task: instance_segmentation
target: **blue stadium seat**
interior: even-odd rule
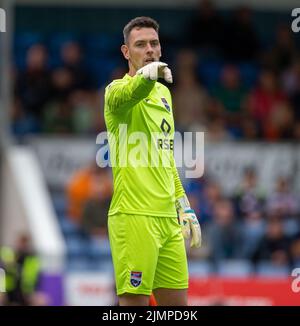
[[[110,246],[108,238],[102,239],[93,239],[93,238],[89,241],[88,248],[88,253],[90,257],[95,259],[99,258],[101,260],[110,260],[111,258],[111,253]]]
[[[18,32],[15,34],[14,41],[14,48],[16,52],[23,52],[23,54],[33,45],[39,43],[44,43],[45,39],[44,34],[37,32]]]
[[[292,219],[287,219],[283,221],[284,231],[284,233],[288,236],[292,237],[299,233],[300,229],[300,226],[299,222],[295,219],[290,218]]]
[[[81,240],[81,238],[77,236],[70,236],[66,238],[67,249],[67,253],[69,258],[78,258],[87,257],[87,248],[85,242]]]
[[[56,213],[60,216],[65,215],[66,211],[67,204],[67,200],[65,194],[66,193],[56,192],[54,193],[51,194],[51,195],[53,203]]]
[[[252,257],[252,256],[265,232],[265,224],[263,221],[262,223],[252,224],[249,225],[245,223],[242,228],[243,236],[244,240],[243,253],[244,257]]]
[[[290,276],[290,271],[289,267],[285,265],[283,266],[279,266],[275,265],[268,261],[262,261],[257,264],[256,271],[259,276],[274,277],[286,277]]]
[[[189,273],[191,276],[198,277],[208,277],[213,271],[213,269],[212,265],[208,262],[204,261],[196,261],[190,260],[188,266],[189,264]]]
[[[62,46],[64,44],[68,42],[80,42],[80,37],[76,33],[66,32],[61,32],[59,33],[55,33],[49,36],[48,37],[47,44],[48,44],[51,51],[52,52],[57,52],[59,53]]]
[[[114,271],[113,264],[111,259],[107,260],[95,259],[97,260],[90,260],[88,265],[90,270],[97,271],[104,273],[110,274],[112,275]]]
[[[292,265],[294,270],[294,268],[299,268],[300,266],[300,257],[298,258],[296,258],[294,259]]]
[[[90,271],[91,269],[90,261],[86,258],[82,257],[81,258],[75,257],[77,258],[69,258],[67,261],[65,268],[68,271],[73,271],[71,272],[80,271]]]
[[[204,85],[210,89],[211,89],[217,85],[218,85],[220,79],[220,75],[222,70],[223,64],[219,61],[210,61],[212,62],[201,63],[199,67],[199,74],[202,81]]]
[[[94,55],[102,57],[108,57],[112,54],[116,53],[120,56],[120,47],[123,43],[122,39],[120,35],[116,35],[105,33],[101,33],[99,34],[93,34],[86,36],[84,42],[86,49],[86,53],[92,55]]]
[[[60,223],[63,234],[67,237],[74,235],[79,237],[81,233],[80,233],[81,231],[79,227],[67,217],[63,217],[60,219]]]
[[[111,256],[94,256],[90,255],[88,246],[80,241],[72,239],[73,240],[67,240],[68,248],[68,258],[66,262],[66,269],[69,271],[100,271],[106,273],[112,274],[114,270],[113,267]]]
[[[49,60],[49,64],[51,68],[55,68],[61,65],[62,65],[61,56],[61,49],[63,45],[69,42],[78,42],[80,45],[80,37],[76,33],[66,32],[61,32],[59,33],[55,33],[48,36],[47,43],[49,49],[50,55]]]
[[[87,64],[88,68],[94,75],[97,83],[97,87],[100,87],[104,85],[104,84],[108,84],[108,82],[111,78],[111,74],[113,70],[119,66],[119,62],[115,60],[111,59],[103,59],[105,58],[100,59],[94,58],[90,58],[88,63]]]
[[[14,53],[14,61],[16,66],[19,71],[24,71],[26,66],[26,51],[19,51]]]
[[[258,78],[259,72],[259,68],[254,64],[245,62],[238,65],[239,70],[240,68],[240,73],[241,79],[243,83],[245,86],[250,88],[254,86]]]
[[[236,277],[234,278],[241,277],[246,277],[252,274],[253,270],[253,266],[252,265],[249,261],[245,260],[223,260],[219,262],[218,261],[217,268],[218,274],[223,277]]]

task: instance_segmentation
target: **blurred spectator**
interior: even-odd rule
[[[64,134],[69,134],[73,131],[72,118],[72,109],[71,104],[68,98],[62,101],[50,102],[46,107],[45,112],[43,118],[43,130],[45,133]]]
[[[96,113],[100,110],[97,105],[95,92],[88,92],[79,90],[72,93],[70,97],[70,101],[72,109],[72,121],[73,131],[77,134],[91,134],[96,133],[97,128],[97,124],[100,124],[99,117]]]
[[[293,60],[297,55],[297,49],[296,44],[293,33],[289,25],[280,24],[278,27],[276,35],[275,44],[273,48],[268,52],[264,54],[263,59],[263,64],[278,72],[283,70],[287,68],[291,64]]]
[[[287,72],[284,77],[285,79],[284,81],[287,89],[289,93],[293,112],[294,120],[295,118],[294,131],[294,137],[299,139],[299,137],[297,137],[298,133],[298,125],[300,122],[300,56],[294,63],[290,71]]]
[[[246,214],[242,222],[242,226],[243,248],[243,256],[248,259],[253,258],[254,253],[258,246],[265,232],[265,221],[261,211],[251,211]]]
[[[101,236],[99,237],[107,236],[107,219],[109,207],[111,199],[112,192],[112,188],[110,175],[108,169],[98,168],[98,170],[91,181],[90,188],[90,192],[89,197],[85,203],[83,208],[82,225],[83,230],[88,234],[94,236]]]
[[[293,106],[294,114],[295,118],[299,123],[300,119],[300,78],[296,86],[295,91],[291,97],[291,102]]]
[[[243,254],[243,241],[241,229],[235,218],[233,206],[230,200],[225,199],[221,199],[215,204],[214,211],[214,218],[213,223],[208,231],[209,235],[210,258],[215,262],[222,259],[233,259],[242,258]]]
[[[241,112],[242,104],[246,94],[246,90],[241,84],[240,73],[237,67],[233,65],[225,65],[222,71],[221,78],[221,82],[219,86],[213,90],[213,94],[216,99],[222,104],[224,108],[226,113],[231,114],[237,114]]]
[[[298,199],[291,189],[290,179],[286,177],[279,177],[276,182],[276,186],[275,191],[271,194],[267,200],[266,205],[266,209],[269,214],[273,214],[275,213],[280,215],[285,218],[292,217],[296,217],[299,212],[299,204]]]
[[[31,114],[35,117],[39,118],[42,114],[44,106],[50,98],[51,94],[51,84],[50,73],[47,66],[47,52],[44,46],[39,44],[35,44],[27,51],[26,64],[25,71],[19,74],[16,84],[16,95],[20,98],[21,102],[26,114]]]
[[[65,69],[72,75],[73,85],[72,85],[74,89],[91,89],[93,82],[92,76],[84,66],[83,53],[81,46],[76,42],[68,42],[63,45],[61,51],[61,57],[64,69]]]
[[[197,79],[196,71],[197,69],[197,58],[195,53],[190,50],[183,50],[178,53],[177,59],[176,80],[176,85],[173,92],[174,114],[177,121],[176,127],[180,130],[184,131],[193,130],[202,130],[207,121],[207,114],[209,103],[209,98],[207,93]]]
[[[16,246],[14,250],[8,247],[3,247],[1,250],[1,257],[4,262],[4,266],[7,278],[6,283],[7,290],[6,295],[6,305],[44,305],[48,303],[45,294],[38,292],[39,279],[40,275],[40,262],[38,258],[31,248],[29,237],[25,234],[21,234],[16,241]]]
[[[300,121],[299,121],[295,122],[295,123],[293,127],[293,140],[297,143],[299,143],[300,139]]]
[[[272,118],[276,111],[285,110],[281,105],[286,104],[287,97],[281,90],[279,87],[279,83],[278,78],[274,71],[270,70],[265,70],[261,72],[258,86],[250,95],[246,104],[247,111],[249,112],[250,116],[256,120],[259,126],[262,131],[264,137],[270,140],[274,138],[274,134],[273,131],[276,132],[276,127],[271,122]],[[275,138],[278,136],[275,134]]]
[[[226,120],[226,124],[230,129],[235,136],[241,136],[241,129],[240,122],[242,115],[242,108],[244,104],[245,98],[247,93],[245,88],[241,84],[240,73],[237,67],[232,65],[228,65],[223,68],[221,76],[221,81],[220,85],[213,90],[212,94],[217,101],[222,105],[222,109],[225,115]]]
[[[67,186],[66,189],[68,200],[68,214],[71,219],[81,225],[83,217],[83,213],[85,206],[90,199],[94,200],[97,195],[101,193],[103,198],[98,200],[105,200],[112,195],[112,181],[110,176],[107,172],[107,170],[102,171],[103,169],[99,167],[93,161],[88,167],[80,169],[74,174]],[[99,185],[95,184],[100,181]]]
[[[234,198],[236,204],[236,208],[237,214],[240,218],[244,218],[250,214],[262,211],[264,202],[265,196],[264,190],[259,187],[257,183],[257,175],[255,169],[251,167],[245,169],[242,181],[240,185],[236,191]]]
[[[64,133],[87,134],[95,134],[98,129],[102,127],[103,131],[103,120],[99,107],[99,94],[95,91],[77,90],[72,86],[73,82],[73,78],[69,71],[63,68],[54,71],[52,81],[53,79],[53,98],[46,106],[43,118],[43,131],[49,133]]]
[[[55,69],[52,73],[52,96],[51,101],[48,102],[44,112],[42,124],[43,124],[43,131],[47,133],[70,133],[74,130],[72,122],[72,116],[73,110],[71,101],[71,97],[75,89],[75,80],[73,74],[66,68],[62,67]]]
[[[223,47],[226,60],[233,61],[250,61],[254,60],[259,52],[260,48],[258,37],[255,31],[252,21],[252,13],[250,9],[246,7],[239,7],[234,11],[232,19],[230,20],[225,29],[226,38],[224,37]]]
[[[299,267],[300,265],[300,233],[298,233],[292,240],[290,249],[292,264],[293,268]]]
[[[0,256],[1,268],[3,268],[5,272],[5,295],[1,298],[2,304],[7,305],[14,302],[16,299],[15,300],[16,294],[16,285],[18,276],[17,274],[16,261],[15,254],[12,248],[4,246],[3,246],[1,247],[0,248]]]
[[[226,121],[224,118],[220,117],[212,120],[208,123],[207,130],[205,134],[205,141],[212,143],[224,142],[232,140],[232,136],[228,131],[226,127]]]
[[[275,265],[281,266],[286,265],[290,263],[289,250],[290,244],[290,240],[284,233],[284,229],[282,220],[276,215],[271,215],[268,219],[266,227],[266,232],[265,234],[259,243],[253,254],[252,259],[254,263],[261,261],[268,261]]]
[[[213,181],[209,181],[206,185],[203,192],[202,196],[199,196],[199,199],[197,205],[191,207],[197,207],[198,215],[201,222],[202,223],[212,223],[213,221],[214,212],[214,208],[217,202],[219,202],[222,198],[222,192],[220,187],[218,183]]]
[[[250,117],[245,115],[241,120],[240,122],[242,131],[242,140],[247,141],[256,141],[259,139],[261,139],[260,129],[257,123],[254,119]]]
[[[300,78],[300,57],[298,56],[297,56],[289,67],[284,71],[283,72],[282,77],[282,81],[283,87],[286,93],[292,98],[295,93],[299,92]]]
[[[57,101],[61,101],[66,99],[71,93],[73,91],[76,89],[74,85],[75,84],[75,80],[73,74],[67,69],[63,67],[62,68],[58,68],[53,71],[51,76],[52,86],[52,96],[51,100]]]
[[[189,45],[195,48],[201,48],[206,50],[209,52],[217,53],[217,50],[220,49],[222,42],[224,27],[224,23],[222,18],[217,12],[212,1],[208,0],[199,0],[197,12],[195,16],[191,18],[190,23],[188,26],[186,36],[187,34],[187,41]]]
[[[34,134],[40,132],[41,128],[40,129],[40,124],[37,118],[32,114],[28,113],[26,115],[26,113],[22,105],[20,98],[16,97],[15,96],[14,101],[11,110],[11,116],[12,126],[11,126],[13,134],[18,137],[24,136],[28,134]]]
[[[293,111],[291,107],[288,102],[283,102],[275,107],[273,111],[270,116],[270,120],[268,126],[265,128],[266,132],[266,138],[270,140],[291,140],[293,137],[293,130],[294,118]]]

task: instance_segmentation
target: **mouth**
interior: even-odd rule
[[[153,58],[149,58],[145,60],[146,61],[144,62],[148,64],[153,62],[156,60]]]

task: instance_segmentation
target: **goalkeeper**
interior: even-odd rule
[[[108,228],[116,281],[117,293],[120,305],[148,305],[150,294],[154,293],[158,305],[187,305],[188,272],[184,238],[191,238],[191,247],[201,247],[201,230],[195,212],[191,209],[178,175],[174,160],[173,151],[174,125],[171,96],[168,89],[157,80],[161,78],[172,84],[172,74],[167,64],[160,62],[161,50],[158,34],[159,27],[156,21],[148,17],[137,17],[129,22],[124,29],[124,44],[121,48],[124,57],[128,60],[129,72],[121,79],[115,80],[107,86],[105,93],[105,122],[109,134],[114,136],[115,141],[109,136],[110,151],[116,162],[113,166],[114,192],[109,211]],[[129,143],[124,154],[118,146],[134,132],[144,133],[150,143],[153,134],[162,133],[164,138],[154,143],[161,159],[167,154],[171,157],[170,166],[135,166],[129,153],[132,147]],[[127,136],[120,136],[120,127],[126,125]],[[179,213],[179,224],[177,217]]]

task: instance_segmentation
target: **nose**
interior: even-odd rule
[[[149,53],[153,53],[153,48],[151,44],[149,42],[147,45],[146,52]]]

